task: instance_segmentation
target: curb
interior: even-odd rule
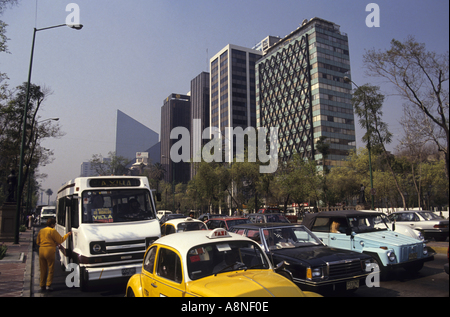
[[[437,254],[447,254],[448,248],[449,247],[428,247],[429,252],[433,252]]]
[[[31,240],[28,247],[26,259],[26,266],[24,274],[24,278],[23,291],[22,297],[31,297],[31,284],[33,273],[32,269],[33,265],[34,258],[33,251],[33,246],[35,229],[33,225],[32,229]]]

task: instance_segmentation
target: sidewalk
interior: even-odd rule
[[[15,244],[12,242],[6,242],[0,241],[0,244],[7,245],[8,249],[4,258],[0,262],[0,297],[31,297],[31,284],[33,257],[33,232],[35,228],[20,233],[19,238],[19,244]]]

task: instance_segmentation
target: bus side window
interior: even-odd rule
[[[71,217],[72,228],[78,228],[79,226],[79,222],[78,203],[78,196],[74,196],[72,200],[71,213],[72,211]]]
[[[58,199],[57,206],[57,223],[62,226],[65,226],[65,216],[66,210],[65,212],[65,207],[64,200],[65,202],[65,197],[61,197],[63,198]]]

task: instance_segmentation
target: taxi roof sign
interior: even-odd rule
[[[210,232],[207,236],[207,238],[212,239],[220,238],[225,237],[231,237],[231,235],[225,229],[221,228],[217,228]]]

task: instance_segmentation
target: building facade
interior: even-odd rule
[[[159,134],[121,111],[117,110],[116,139],[116,147],[115,151],[116,156],[120,156],[128,159],[134,161],[137,152],[145,151],[155,145],[159,142]]]
[[[278,155],[280,160],[287,160],[297,153],[304,158],[314,159],[318,162],[330,167],[342,165],[350,150],[355,149],[355,130],[353,109],[351,103],[351,85],[344,82],[344,76],[350,76],[350,64],[348,38],[346,34],[340,32],[339,26],[331,22],[317,18],[309,20],[304,20],[300,27],[266,50],[266,54],[256,64],[256,114],[259,127],[278,127],[279,146]],[[330,144],[330,154],[325,158],[315,150],[315,145],[321,136],[326,137],[325,142]]]
[[[201,72],[198,76],[191,80],[191,144],[190,142],[191,150],[191,157],[197,156],[201,156],[202,146],[208,141],[201,138],[196,138],[195,135],[199,135],[209,126],[210,120],[210,94],[209,96],[210,88],[210,74],[206,72]],[[190,175],[191,179],[195,176],[197,169],[197,164],[191,164]],[[201,143],[197,141],[201,139]]]
[[[250,126],[256,127],[256,107],[255,84],[255,66],[258,59],[262,57],[262,52],[260,51],[229,44],[214,56],[210,60],[211,77],[210,86],[210,126],[219,128],[224,136],[224,127],[241,127],[245,129]]]
[[[170,94],[164,101],[161,111],[161,163],[166,171],[164,180],[167,182],[186,183],[190,180],[190,173],[189,162],[173,162],[170,156],[170,149],[178,140],[174,139],[170,139],[170,134],[173,128],[178,127],[183,127],[191,131],[191,123],[190,96],[178,94]]]

